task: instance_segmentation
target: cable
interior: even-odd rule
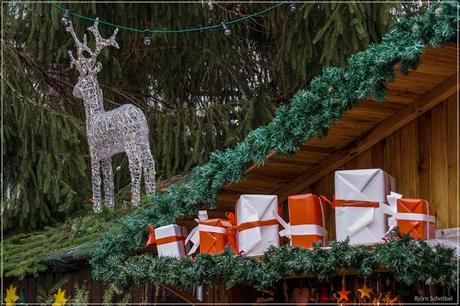
[[[99,19],[98,22],[109,26],[130,31],[143,33],[147,32],[152,33],[183,33],[188,32],[210,30],[222,27],[222,23],[217,24],[204,27],[198,27],[179,29],[143,29],[133,28],[125,26],[120,25]],[[265,9],[259,11],[243,17],[229,21],[224,22],[224,24],[228,25],[237,23],[254,17],[265,13],[274,9],[278,7],[290,3],[285,1],[285,2],[278,3]],[[78,13],[70,11],[70,14],[74,16],[85,20],[94,22],[96,19],[82,15]],[[67,11],[67,9],[59,5],[52,1],[48,1],[49,4],[62,11]]]

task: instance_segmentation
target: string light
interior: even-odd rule
[[[144,32],[144,44],[145,46],[149,46],[151,44],[151,40],[149,32],[146,29]]]
[[[210,26],[188,28],[178,29],[148,29],[147,31],[150,33],[181,33],[199,31],[218,29],[223,26],[220,24],[208,25]],[[63,22],[67,22],[70,18],[72,16],[91,22],[97,21],[96,19],[82,15],[76,12],[71,12],[67,9],[59,5],[53,1],[48,0],[48,4],[49,4],[58,9],[65,12],[63,18],[60,20]],[[263,14],[276,8],[282,5],[285,5],[291,2],[284,2],[278,3],[262,10],[253,13],[240,18],[225,22],[226,25],[230,25],[236,23],[251,19],[256,16]],[[146,31],[145,29],[134,28],[116,24],[108,21],[99,20],[99,24],[103,24],[124,30],[135,32],[142,33]]]
[[[224,23],[226,22],[222,22],[221,24],[224,31],[224,35],[228,37],[229,36],[231,35],[231,31],[229,27]]]
[[[292,2],[290,2],[288,6],[289,11],[292,13],[296,10],[296,5]]]
[[[66,9],[61,19],[61,23],[65,26],[67,25],[70,20],[71,17],[70,10]]]

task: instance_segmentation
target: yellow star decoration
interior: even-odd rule
[[[384,296],[382,301],[386,303],[386,305],[394,305],[395,303],[399,303],[399,295],[394,296],[396,297],[391,298],[391,292],[387,292]]]
[[[381,293],[378,297],[374,298],[372,304],[375,305],[379,306],[380,304],[380,300],[382,296],[382,295]]]
[[[14,306],[16,301],[19,299],[19,295],[18,297],[16,294],[17,287],[13,287],[13,285],[9,285],[11,286],[6,290],[6,294],[7,293],[5,298],[6,306]]]
[[[372,293],[372,289],[367,287],[365,283],[362,288],[357,289],[357,290],[360,294],[360,299],[362,299],[366,297],[370,299],[371,298],[370,295],[371,291]]]
[[[61,290],[63,289],[59,288],[57,294],[54,294],[54,299],[55,299],[53,304],[51,305],[54,306],[61,306],[66,304],[67,300],[65,297],[66,290]]]
[[[348,302],[349,300],[348,295],[350,292],[349,290],[348,292],[344,286],[342,289],[343,290],[336,292],[340,295],[337,302],[345,301]]]

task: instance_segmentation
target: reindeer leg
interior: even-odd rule
[[[111,161],[111,158],[108,158],[101,161],[101,165],[103,177],[104,190],[105,200],[106,205],[110,208],[114,208],[114,194],[113,173]]]
[[[148,146],[148,144],[142,152],[142,165],[144,172],[144,179],[146,190],[147,195],[154,195],[155,193],[156,188],[155,177],[155,162],[153,157]]]
[[[132,203],[134,206],[138,206],[140,198],[140,182],[141,178],[142,166],[137,145],[129,145],[131,146],[125,150],[128,156],[130,174],[131,176],[131,181]]]
[[[91,159],[92,176],[92,180],[93,202],[93,208],[94,212],[98,213],[101,212],[101,185],[100,166],[100,162],[94,158]]]

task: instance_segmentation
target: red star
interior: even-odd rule
[[[348,294],[351,292],[349,290],[348,292],[344,286],[342,289],[343,290],[336,292],[340,295],[338,299],[338,302],[344,301],[349,302]]]

